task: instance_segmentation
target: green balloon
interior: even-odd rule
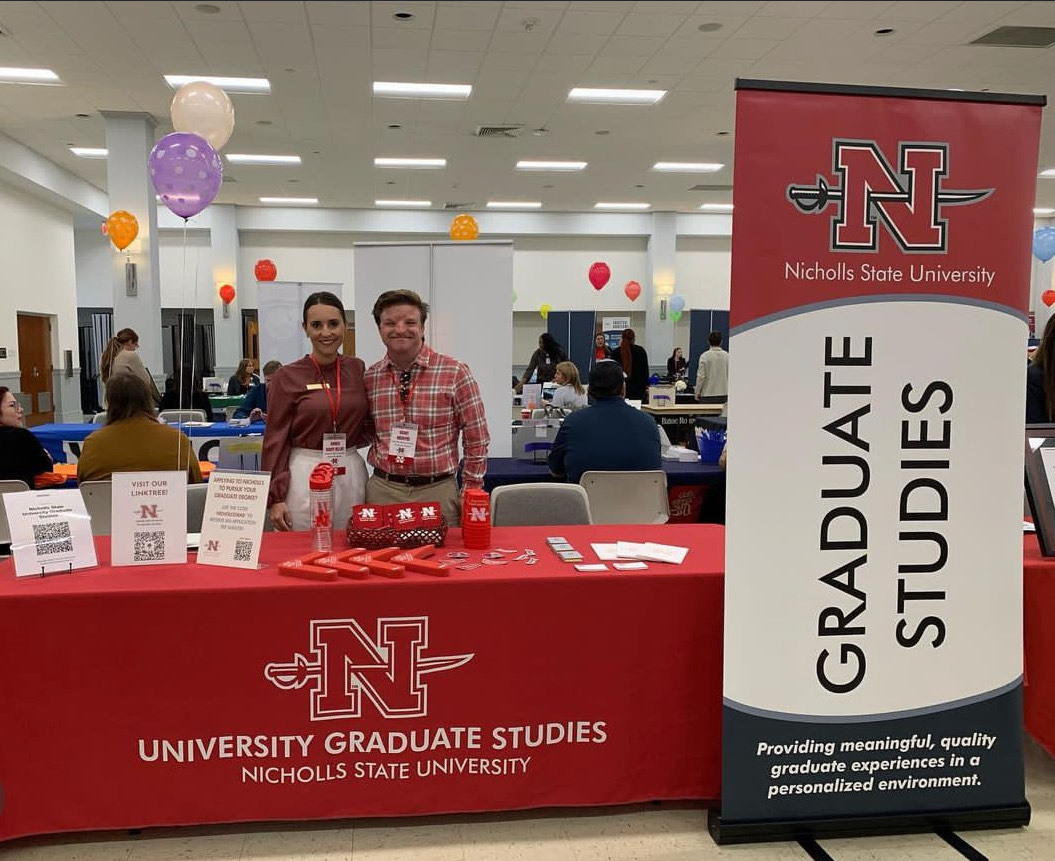
[[[682,318],[683,312],[675,310],[670,312],[671,319],[676,323]]]

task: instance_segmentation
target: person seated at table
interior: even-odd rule
[[[255,364],[253,359],[244,358],[239,364],[235,374],[230,377],[227,385],[226,394],[229,396],[244,395],[248,393],[252,387],[259,385],[260,379],[255,373]]]
[[[30,489],[35,488],[35,476],[52,471],[53,466],[51,458],[34,434],[23,427],[23,409],[11,390],[5,386],[0,386],[0,479],[24,481]]]
[[[557,364],[553,381],[559,385],[553,393],[550,405],[555,408],[559,408],[569,412],[587,407],[587,396],[585,388],[581,384],[578,368],[573,362],[567,361]]]
[[[667,361],[667,378],[669,383],[675,383],[680,380],[685,380],[687,375],[687,361],[683,355],[682,347],[675,347],[672,354]]]
[[[139,377],[126,374],[111,377],[106,387],[107,423],[84,439],[77,465],[77,481],[109,480],[114,472],[173,470],[187,470],[189,483],[201,483],[202,476],[198,460],[190,439],[177,429],[158,423],[150,391]]]
[[[249,418],[251,422],[267,421],[267,389],[278,369],[282,367],[281,362],[272,359],[263,366],[264,384],[255,386],[251,388],[233,414],[233,418]]]
[[[208,396],[204,393],[201,374],[195,373],[190,365],[183,365],[178,376],[172,377],[161,400],[159,410],[165,410],[194,409],[203,411],[206,421],[212,420],[212,408]]]
[[[611,360],[601,360],[590,371],[588,393],[593,402],[591,406],[573,413],[564,420],[557,434],[548,459],[549,469],[554,476],[578,483],[583,472],[591,470],[652,470],[661,468],[660,440],[655,419],[631,406],[625,402],[625,378],[620,364]]]

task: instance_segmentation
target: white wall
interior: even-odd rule
[[[675,292],[686,299],[686,309],[729,309],[730,294],[731,239],[723,237],[679,237],[677,241],[675,284]]]
[[[96,229],[76,229],[74,235],[76,276],[76,297],[78,307],[112,308],[113,300],[113,291],[111,267],[112,256],[115,252],[109,238]]]
[[[185,238],[182,232],[178,233],[166,232],[161,235],[159,243],[159,269],[161,308],[170,309],[195,308],[212,309],[216,290],[212,273],[212,256],[209,232],[188,232]]]
[[[342,297],[346,310],[354,311],[353,242],[369,238],[345,234],[321,233],[302,234],[243,231],[239,233],[239,270],[244,283],[237,286],[240,308],[257,308],[256,282],[253,268],[259,259],[269,258],[277,265],[277,280],[288,282],[329,282],[343,285]],[[369,237],[370,241],[390,241],[396,237]]]

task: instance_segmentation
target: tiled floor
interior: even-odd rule
[[[237,826],[151,830],[135,836],[120,833],[34,838],[0,846],[0,861],[176,861],[181,858],[208,861],[557,861],[704,861],[715,858],[733,861],[809,861],[809,855],[795,843],[716,847],[706,831],[706,811],[698,806],[665,804],[591,810],[393,820],[364,820],[272,826]],[[990,861],[1055,861],[1055,762],[1029,739],[1025,751],[1028,798],[1033,808],[1032,824],[1026,829],[962,833],[963,838]],[[963,861],[964,856],[934,835],[825,840],[820,845],[836,861]]]

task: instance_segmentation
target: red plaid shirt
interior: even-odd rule
[[[369,368],[365,374],[374,438],[368,453],[368,463],[386,472],[404,475],[439,475],[456,472],[459,463],[458,436],[461,431],[464,451],[463,486],[475,488],[482,487],[489,439],[484,405],[477,383],[466,365],[423,345],[411,366],[411,390],[405,408],[400,397],[399,371],[387,356]],[[392,425],[403,420],[416,424],[418,431],[413,463],[397,464],[388,455]]]

